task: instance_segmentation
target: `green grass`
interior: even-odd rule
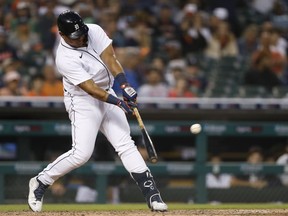
[[[146,210],[149,208],[144,204],[121,204],[117,205],[107,204],[44,204],[43,211],[106,211],[110,210],[114,211],[135,210]],[[288,204],[268,204],[264,203],[254,204],[222,204],[218,205],[204,204],[188,204],[168,203],[169,210],[187,210],[212,209],[210,210],[217,209],[284,209],[288,208]],[[0,212],[9,212],[25,211],[29,210],[28,206],[23,204],[11,204],[7,205],[0,205]]]

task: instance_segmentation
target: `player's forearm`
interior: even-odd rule
[[[93,80],[91,79],[92,80],[88,80],[79,84],[78,86],[83,90],[93,97],[99,100],[106,102],[109,94],[104,90],[95,84]]]
[[[102,52],[101,57],[101,58],[110,71],[114,77],[118,74],[123,72],[124,71],[121,64],[118,60],[115,53],[113,48],[111,44]]]
[[[121,73],[124,73],[124,71],[120,63],[116,58],[116,55],[113,59],[112,57],[108,62],[109,62],[107,65],[110,71],[114,77]]]

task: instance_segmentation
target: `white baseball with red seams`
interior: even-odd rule
[[[197,123],[198,124],[195,124],[191,125],[190,130],[192,134],[196,134],[200,133],[202,129],[201,125]]]

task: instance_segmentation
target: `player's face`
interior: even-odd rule
[[[85,34],[79,37],[80,38],[72,39],[64,35],[62,35],[62,36],[66,43],[67,43],[71,46],[75,48],[86,47],[88,46],[88,34]]]

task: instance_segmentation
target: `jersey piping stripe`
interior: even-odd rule
[[[71,100],[71,107],[72,107],[71,109],[73,112],[72,130],[74,130],[74,136],[72,145],[72,149],[73,149],[71,153],[68,155],[62,158],[58,161],[52,166],[48,169],[47,168],[43,170],[43,173],[48,171],[50,170],[59,163],[63,160],[71,156],[72,154],[73,156],[76,150],[76,146],[75,148],[76,145],[75,140],[76,140],[75,136],[76,132],[75,134],[75,127],[76,129],[74,122],[75,124],[75,119],[76,119],[75,115],[75,111],[73,107],[74,107],[73,101],[73,97],[68,91],[69,96],[70,94]],[[45,175],[43,174],[39,174],[38,177],[42,175]]]
[[[110,89],[111,82],[110,73],[109,75],[109,70],[106,65],[102,62],[102,59],[101,61],[96,57],[92,54],[87,51],[84,50],[84,52],[86,52],[94,57],[97,61],[101,63],[105,69],[106,70],[109,81],[108,89],[109,87]],[[92,48],[94,52],[100,56],[97,51],[93,48]]]
[[[88,54],[98,61],[105,69],[109,80],[108,84],[108,88],[110,88],[111,84],[111,80],[109,72],[109,70],[106,65],[95,56],[91,53],[85,50],[73,48],[71,48],[65,45],[61,42],[61,45],[68,49],[76,51],[79,51],[84,52]],[[98,54],[97,51],[96,51],[92,48],[94,52]]]

